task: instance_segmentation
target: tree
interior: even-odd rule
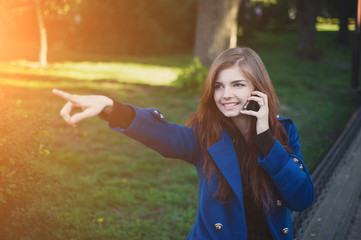
[[[296,4],[297,6],[298,35],[297,52],[297,57],[304,59],[317,59],[316,38],[316,30],[315,26],[316,22],[316,18],[318,11],[319,4],[319,0],[297,0]]]
[[[346,44],[349,42],[349,38],[348,33],[349,32],[348,25],[349,23],[348,18],[349,14],[349,10],[348,10],[350,6],[349,5],[350,1],[340,0],[338,1],[339,5],[339,29],[336,40],[337,42],[342,44]]]
[[[1,25],[0,30],[0,52],[2,49],[6,44],[7,37],[6,39],[6,37],[11,28],[10,25],[12,14],[12,12],[8,10],[10,10],[11,3],[10,1],[12,0],[0,0],[0,21]]]
[[[235,47],[237,43],[237,18],[240,0],[201,0],[199,1],[196,28],[196,32],[194,48],[194,53],[195,57],[199,58],[202,64],[206,66],[209,66],[216,56],[222,51],[230,47]]]
[[[30,0],[26,1],[22,0],[0,0],[0,21],[3,25],[0,31],[0,37],[5,36],[3,32],[7,33],[16,28],[13,27],[20,22],[25,23],[27,19],[29,23],[25,25],[34,32],[38,32],[38,37],[35,38],[39,40],[39,65],[43,67],[47,66],[47,54],[48,44],[47,37],[46,20],[67,14],[71,6],[78,4],[79,0]],[[0,40],[0,45],[7,45],[4,43],[7,38]],[[30,16],[31,18],[25,19]]]
[[[39,55],[39,62],[41,67],[45,67],[47,64],[47,51],[48,47],[47,42],[47,34],[44,22],[43,14],[41,6],[41,0],[35,0],[36,13],[39,31],[40,42]]]
[[[339,20],[339,30],[337,34],[336,39],[337,43],[344,44],[348,44],[350,41],[350,36],[348,27],[349,23],[349,18],[354,17],[355,12],[354,11],[356,5],[356,1],[354,0],[321,0],[321,16],[327,18],[338,18]]]
[[[70,7],[79,4],[79,1],[75,0],[34,0],[36,12],[38,26],[40,43],[39,52],[39,62],[41,67],[45,67],[47,64],[47,55],[48,49],[47,32],[46,27],[44,19],[45,17],[49,18],[62,15],[66,15],[69,11]]]

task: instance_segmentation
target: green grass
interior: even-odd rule
[[[85,83],[90,87],[94,87],[100,82],[106,82],[110,84],[115,83],[140,83],[152,85],[168,85],[175,80],[179,71],[179,67],[174,67],[154,65],[149,65],[136,63],[116,62],[109,62],[105,63],[101,62],[61,62],[49,63],[47,68],[38,68],[36,63],[29,62],[19,60],[21,61],[12,61],[0,63],[0,72],[4,75],[6,74],[11,75],[22,74],[17,78],[20,78],[19,80],[13,83],[19,86],[37,87],[38,86],[47,87],[54,86],[55,82],[59,86],[65,86],[71,82],[76,85],[82,87]],[[4,77],[1,81],[10,85],[12,81]],[[30,78],[32,82],[26,81],[20,81],[21,78]],[[39,78],[37,82],[35,78]]]
[[[339,28],[338,24],[324,23],[316,23],[316,27],[317,31],[338,31],[339,29]],[[349,30],[350,31],[354,31],[355,29],[355,24],[351,24],[348,26]]]
[[[51,153],[44,165],[50,172],[62,179],[61,185],[62,194],[59,198],[59,206],[62,210],[57,213],[63,225],[59,229],[62,239],[84,240],[133,239],[185,239],[195,220],[197,207],[197,176],[194,168],[177,160],[164,159],[142,145],[120,134],[109,130],[106,123],[98,118],[87,120],[74,129],[66,125],[60,117],[59,112],[64,102],[51,94],[51,88],[56,87],[78,94],[102,94],[142,107],[155,107],[164,112],[167,120],[182,124],[190,114],[196,111],[199,100],[199,95],[188,94],[169,85],[172,78],[182,66],[191,61],[191,56],[161,58],[121,60],[117,59],[105,60],[103,55],[101,62],[94,61],[90,62],[82,61],[54,62],[45,70],[34,68],[27,61],[4,62],[0,63],[0,90],[10,100],[22,99],[22,105],[28,118],[47,118],[50,125],[46,133],[52,143],[49,147]],[[256,50],[264,60],[280,100],[282,114],[292,118],[299,128],[304,158],[309,168],[313,168],[336,139],[356,108],[357,96],[350,89],[350,79],[351,47],[335,45],[333,41],[336,32],[318,32],[318,42],[322,56],[320,60],[312,62],[299,60],[294,57],[296,42],[296,34],[258,34],[250,46]]]

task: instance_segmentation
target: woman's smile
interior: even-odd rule
[[[239,102],[230,102],[228,103],[222,103],[222,104],[226,110],[232,110],[239,105]]]

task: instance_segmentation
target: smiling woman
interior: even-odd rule
[[[205,83],[203,93],[198,112],[189,118],[187,126],[175,124],[167,121],[165,115],[157,109],[142,109],[129,104],[123,104],[106,96],[94,95],[75,95],[54,89],[53,93],[67,101],[61,111],[61,115],[68,124],[75,126],[84,119],[99,116],[109,122],[110,128],[142,143],[165,157],[181,159],[193,165],[197,169],[199,193],[198,214],[188,239],[292,239],[291,210],[302,211],[312,204],[314,197],[313,183],[302,159],[297,128],[291,119],[278,115],[277,98],[270,79],[262,61],[256,53],[249,48],[233,48],[224,51],[214,60]],[[247,101],[255,101],[259,106],[258,111],[243,109]],[[71,114],[75,108],[80,108],[81,112]]]

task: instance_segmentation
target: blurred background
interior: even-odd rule
[[[132,55],[143,56],[190,52],[192,48],[194,37],[194,29],[196,13],[196,1],[191,0],[179,1],[167,1],[163,0],[151,1],[136,0],[132,1],[123,0],[105,1],[81,0],[56,0],[52,1],[2,0],[1,9],[1,59],[25,58],[36,61],[40,42],[40,31],[46,34],[49,60],[58,59],[63,53],[75,53],[121,55]]]
[[[356,0],[223,0],[151,0],[0,0],[0,238],[5,240],[32,239],[96,240],[121,239],[185,239],[193,225],[197,210],[197,177],[194,167],[175,160],[165,159],[138,143],[120,134],[109,131],[107,123],[98,118],[86,120],[76,128],[68,127],[58,114],[64,102],[51,94],[52,87],[78,94],[100,94],[144,108],[156,107],[162,111],[168,121],[183,124],[191,114],[197,111],[202,85],[212,60],[225,48],[237,46],[248,46],[255,50],[263,60],[268,70],[280,101],[279,113],[293,119],[298,128],[305,162],[311,171],[318,165],[349,121],[359,104],[358,86],[351,85],[352,73],[359,70],[359,63],[352,65],[360,50],[354,47],[359,41],[356,20]]]
[[[136,0],[132,1],[122,0],[109,0],[100,2],[93,0],[2,0],[0,9],[1,33],[0,48],[1,52],[0,59],[21,59],[37,60],[39,49],[47,47],[47,55],[50,61],[69,58],[69,54],[88,54],[134,56],[146,56],[193,53],[196,35],[208,35],[208,41],[217,41],[209,28],[215,29],[222,26],[226,28],[236,22],[235,29],[221,37],[227,38],[236,36],[238,43],[243,44],[252,38],[254,32],[275,32],[290,30],[299,31],[299,37],[312,47],[311,41],[317,41],[312,32],[318,24],[322,24],[323,29],[338,31],[337,39],[339,43],[345,44],[351,42],[347,33],[355,27],[356,0],[342,1],[338,0],[298,1],[274,0],[239,0],[220,2],[188,0],[176,1],[156,0],[152,1]],[[209,19],[205,22],[197,22],[197,13],[201,17],[206,14]],[[307,38],[302,36],[308,34]]]

